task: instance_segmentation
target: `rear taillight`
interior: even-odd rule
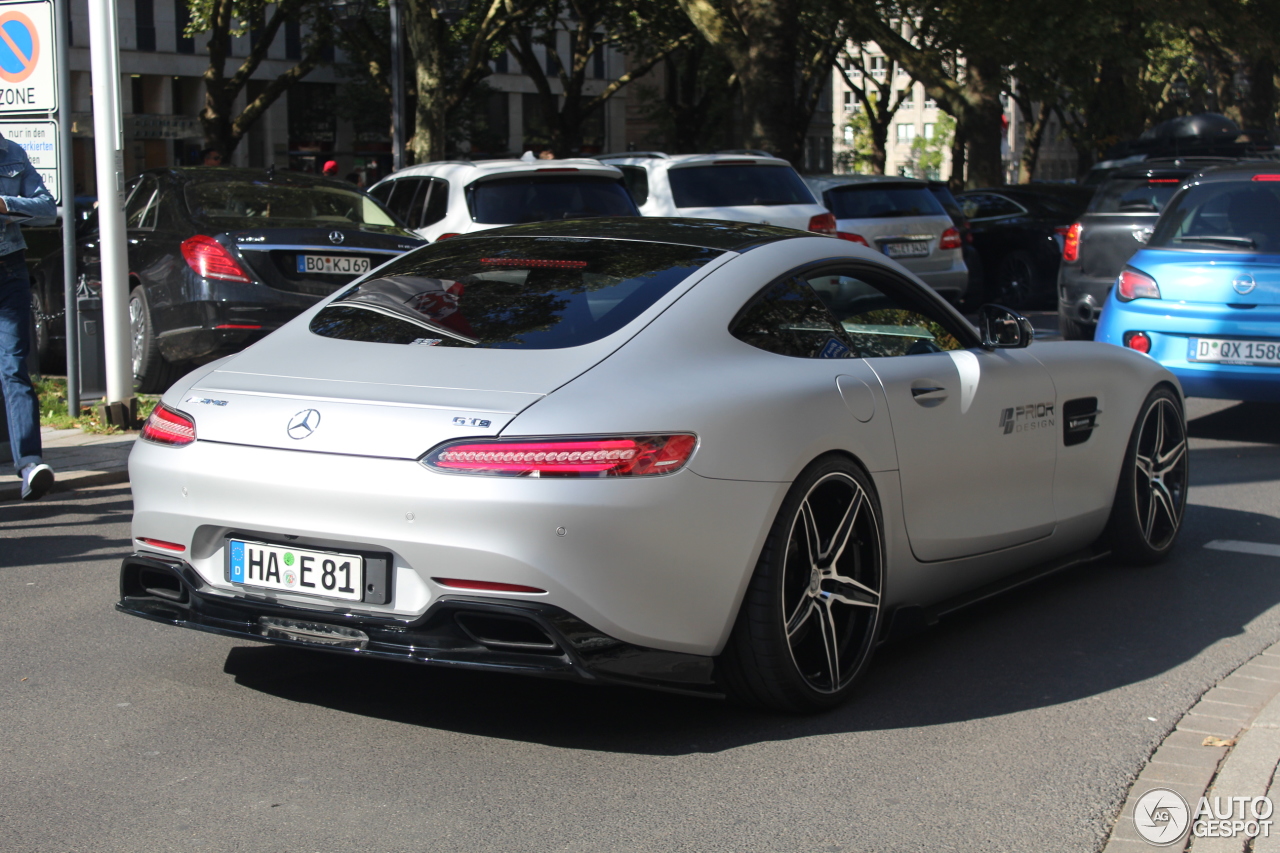
[[[574,260],[540,259],[514,258],[481,258],[480,263],[486,265],[522,268],[586,269],[588,265],[588,261]]]
[[[543,589],[524,585],[477,580],[435,577],[431,579],[441,585],[449,588],[482,591],[528,593],[534,594],[545,593]]]
[[[436,242],[442,241],[453,237],[460,236],[460,232],[450,232],[439,235],[436,239]]]
[[[1275,182],[1280,181],[1280,173],[1264,173],[1260,174],[1257,174],[1252,177],[1252,181],[1263,182]]]
[[[162,550],[176,552],[182,552],[186,550],[184,544],[170,542],[146,537],[137,537],[137,541],[144,545]]]
[[[222,244],[207,235],[196,235],[182,242],[181,249],[184,258],[193,271],[205,278],[245,283],[253,281],[240,264]]]
[[[193,443],[196,439],[194,421],[188,416],[159,403],[144,423],[141,431],[140,438],[147,441],[170,446],[183,446]]]
[[[939,250],[952,250],[961,248],[961,238],[957,229],[953,228],[948,228],[940,235],[939,246]]]
[[[845,240],[869,247],[869,243],[864,237],[857,233],[838,231],[836,235],[839,239]]]
[[[1150,354],[1152,343],[1151,339],[1145,332],[1137,331],[1126,332],[1123,338],[1124,344],[1127,347],[1144,354]]]
[[[1080,243],[1083,227],[1080,222],[1076,222],[1065,230],[1063,247],[1062,260],[1068,262],[1076,262],[1079,258],[1079,253]]]
[[[824,213],[813,216],[810,220],[808,226],[809,231],[832,236],[835,236],[837,232],[837,225],[835,216],[830,213]]]
[[[1124,270],[1116,281],[1117,293],[1117,298],[1125,302],[1140,298],[1161,299],[1160,292],[1156,281],[1151,277],[1141,273],[1130,270]]]
[[[507,440],[467,440],[449,443],[433,449],[421,460],[428,468],[454,473],[544,477],[623,477],[661,475],[677,471],[687,462],[697,443],[696,437],[689,434],[670,435],[610,436],[575,438],[542,438]]]

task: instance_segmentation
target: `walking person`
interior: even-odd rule
[[[22,481],[22,500],[33,500],[43,496],[54,484],[54,471],[43,462],[39,418],[39,404],[26,365],[30,347],[31,311],[31,290],[25,255],[26,244],[20,229],[20,224],[51,225],[56,219],[56,204],[22,147],[0,135],[0,385],[3,391],[11,447],[16,470]],[[64,227],[74,227],[69,221]]]

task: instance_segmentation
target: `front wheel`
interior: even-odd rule
[[[1022,251],[1013,251],[1001,258],[996,267],[989,291],[989,300],[1008,307],[1021,310],[1030,307],[1038,295],[1038,279],[1033,261],[1030,255]]]
[[[1149,394],[1138,415],[1125,456],[1111,515],[1102,539],[1118,557],[1132,564],[1149,565],[1164,559],[1171,550],[1181,527],[1187,495],[1189,463],[1184,411],[1176,393],[1161,385]]]
[[[132,366],[135,388],[140,393],[163,393],[180,374],[180,369],[164,359],[159,350],[145,289],[139,285],[132,290],[128,305]]]
[[[840,457],[827,457],[812,464],[792,486],[772,526],[721,661],[728,686],[736,697],[752,705],[790,712],[812,712],[834,707],[846,699],[871,656],[880,622],[884,572],[881,513],[870,477],[850,461]]]

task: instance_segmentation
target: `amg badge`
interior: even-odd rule
[[[1001,413],[999,425],[1004,434],[1049,428],[1054,427],[1055,403],[1051,401],[1044,403],[1021,405],[1014,407],[1004,408]]]

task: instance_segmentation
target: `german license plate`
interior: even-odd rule
[[[307,255],[299,254],[297,258],[297,271],[301,273],[324,274],[341,274],[352,275],[366,273],[370,268],[370,260],[366,257],[322,255]]]
[[[240,586],[291,592],[350,601],[361,601],[364,579],[363,557],[356,555],[297,548],[229,538],[227,542],[228,581]]]
[[[883,248],[884,254],[891,258],[899,258],[922,257],[929,255],[929,243],[922,241],[912,241],[910,242],[893,242],[884,244]]]
[[[1256,341],[1203,338],[1191,338],[1189,342],[1188,360],[1194,362],[1268,366],[1280,366],[1280,341]]]

